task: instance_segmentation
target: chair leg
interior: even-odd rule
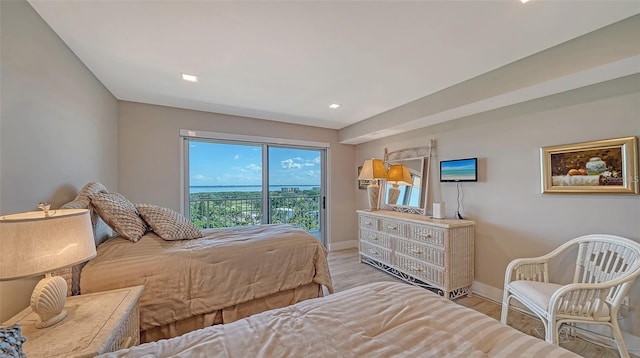
[[[510,295],[509,295],[507,290],[505,290],[503,298],[501,316],[501,322],[503,325],[507,325],[508,311],[509,307]]]
[[[559,333],[558,333],[560,325],[556,322],[553,320],[543,320],[543,322],[545,330],[545,338],[546,342],[556,345],[559,345]]]
[[[622,358],[628,358],[630,357],[619,326],[617,320],[613,319],[611,322],[611,325],[613,332],[616,344],[617,344],[619,353]]]

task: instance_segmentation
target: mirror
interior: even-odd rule
[[[385,204],[417,207],[421,207],[421,186],[423,167],[423,158],[416,158],[386,163],[388,167],[401,166],[398,170],[404,170],[406,173],[403,178],[398,177],[397,180],[386,180],[386,197]],[[389,169],[389,172],[393,171]]]
[[[381,203],[384,203],[384,209],[418,214],[426,215],[427,194],[431,152],[433,144],[433,139],[429,146],[416,148],[404,149],[388,153],[385,152],[385,160],[391,179],[383,181],[380,186]]]

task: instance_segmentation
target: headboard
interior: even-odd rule
[[[96,247],[108,239],[114,236],[114,232],[100,217],[93,209],[90,204],[90,196],[99,193],[109,193],[103,184],[96,182],[90,182],[83,187],[77,195],[75,199],[61,206],[61,209],[89,209],[91,218],[95,243]],[[80,273],[86,262],[68,268],[64,268],[53,273],[66,279],[68,285],[67,294],[68,296],[80,294]]]

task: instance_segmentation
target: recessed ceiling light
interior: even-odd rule
[[[182,79],[186,81],[193,82],[197,83],[198,81],[198,77],[195,75],[188,74],[182,73]]]
[[[526,3],[530,0],[520,0],[524,5]]]
[[[329,107],[333,109],[336,109],[340,107],[341,105],[342,104],[334,103],[332,104],[330,104]]]

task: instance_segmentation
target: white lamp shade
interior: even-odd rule
[[[412,186],[412,179],[410,171],[408,167],[404,165],[391,165],[388,171],[388,179],[389,183],[394,184],[401,185]]]
[[[362,169],[358,177],[358,180],[366,180],[387,179],[388,177],[387,171],[383,161],[379,159],[371,158],[373,159],[365,160]]]
[[[61,209],[49,211],[49,217],[45,216],[44,212],[29,212],[0,216],[0,280],[6,280],[38,275],[83,262],[96,256],[96,251],[89,211],[85,209]]]

